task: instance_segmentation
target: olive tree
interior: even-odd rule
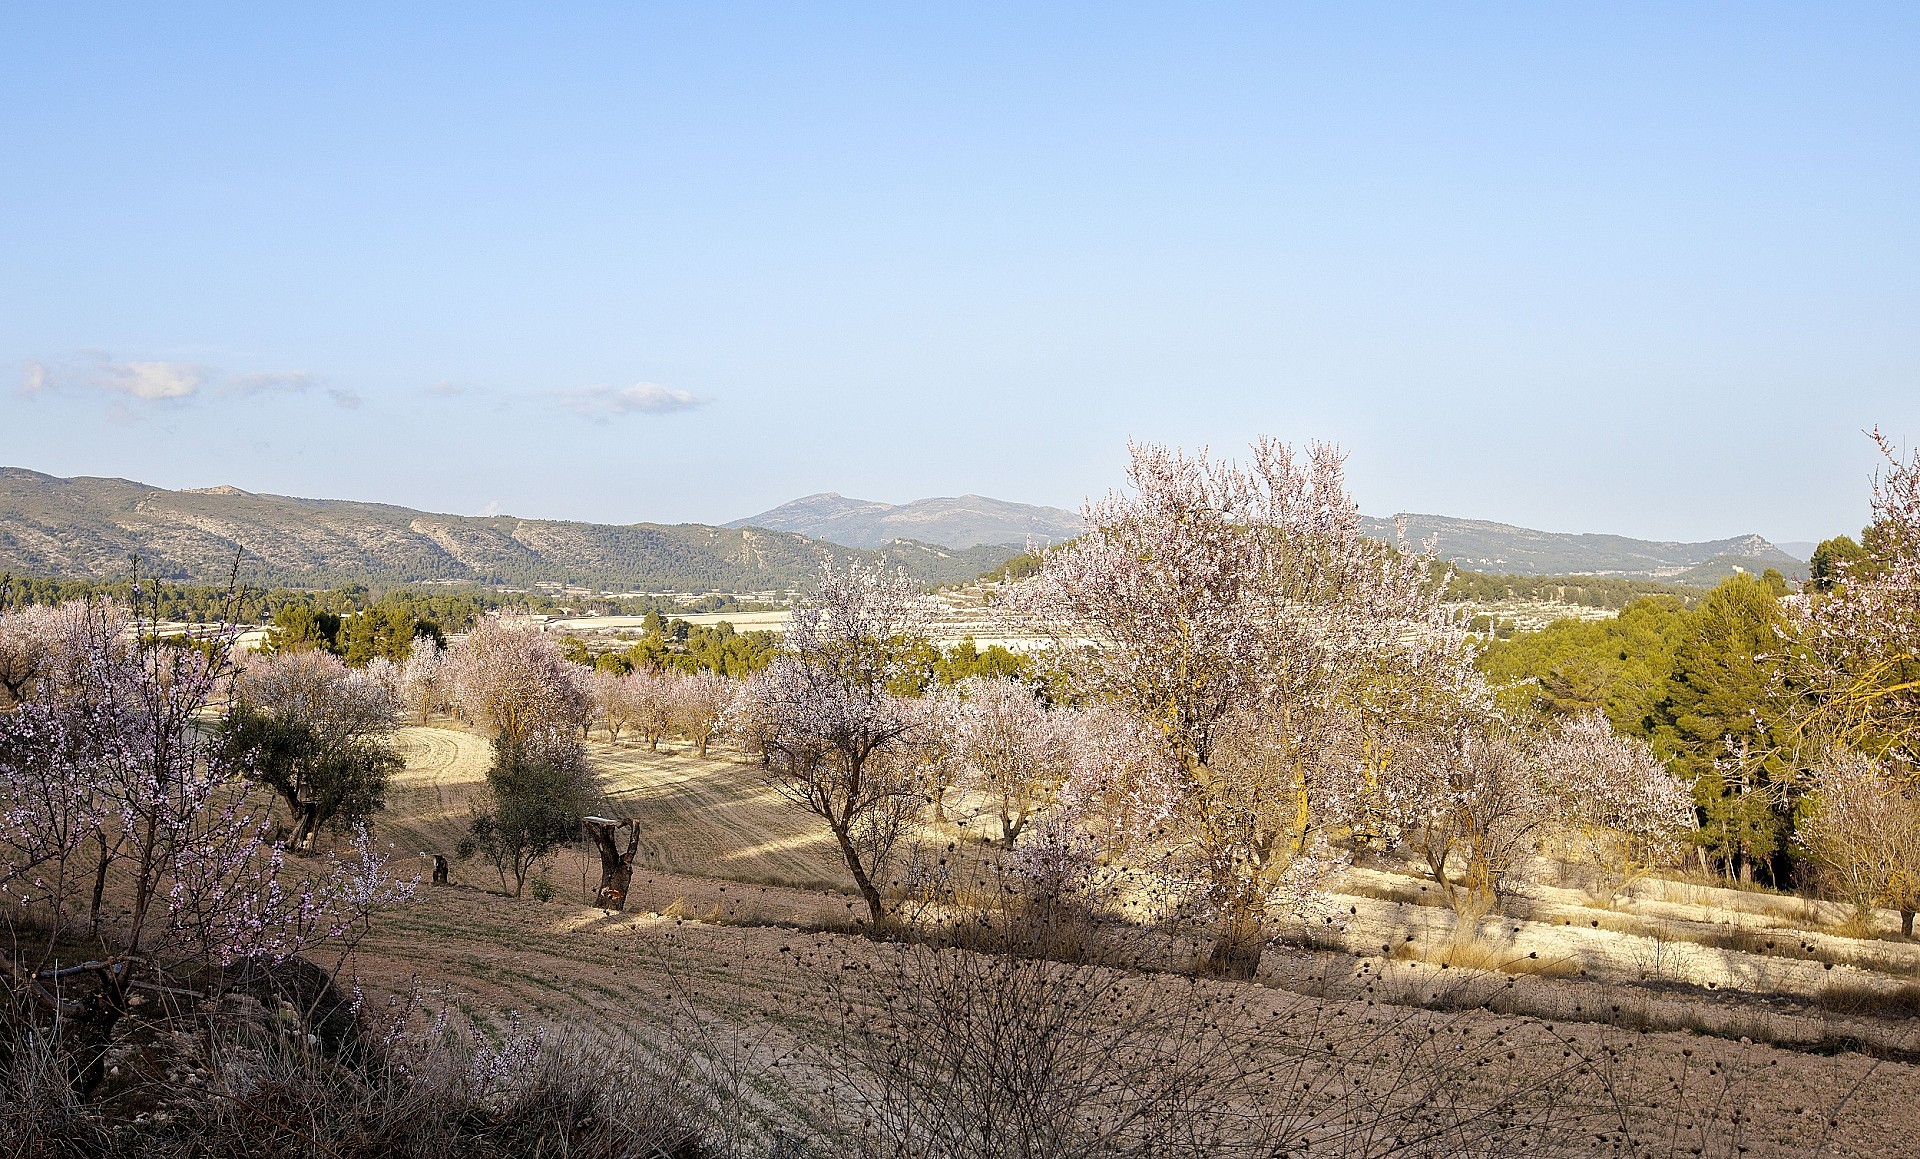
[[[285,845],[296,852],[312,852],[320,827],[356,824],[383,807],[388,780],[402,765],[389,740],[403,713],[397,695],[378,671],[351,669],[330,653],[306,649],[253,658],[236,683],[235,702],[222,730],[226,753],[247,775],[277,792],[293,818]]]

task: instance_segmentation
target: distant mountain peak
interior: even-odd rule
[[[183,493],[193,494],[227,496],[251,496],[252,493],[229,484],[223,484],[204,488],[193,488],[183,489]]]
[[[802,497],[759,514],[731,522],[728,527],[755,527],[795,532],[842,545],[870,549],[905,540],[958,550],[990,545],[1047,544],[1061,542],[1082,533],[1085,525],[1076,514],[1057,508],[1015,503],[972,494],[922,499],[898,505],[846,497],[833,491]]]

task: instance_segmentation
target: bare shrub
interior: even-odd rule
[[[705,1159],[726,1154],[705,1144],[701,1098],[674,1067],[575,1027],[551,1031],[510,1024],[497,1036],[438,1028],[437,1033],[363,1040],[356,1048],[337,1052],[314,1047],[306,1037],[263,1019],[181,1020],[147,1026],[142,1050],[126,1055],[131,1072],[110,1101],[88,1103],[73,1093],[56,1039],[15,1028],[0,1045],[0,1127],[8,1136],[7,1154],[25,1159],[175,1159],[223,1159],[286,1154],[322,1155],[343,1159],[436,1159],[453,1154],[488,1159],[548,1154],[594,1159]]]
[[[1605,1040],[1595,1043],[1538,1023],[1513,1024],[1483,1017],[1484,998],[1463,993],[1457,1014],[1362,1003],[1324,1002],[1198,979],[1147,975],[1036,959],[902,945],[874,966],[847,965],[829,987],[838,1031],[817,1061],[829,1077],[824,1127],[836,1153],[865,1157],[1154,1157],[1483,1155],[1582,1156],[1596,1153],[1732,1155],[1744,1151],[1751,1122],[1737,1065],[1688,1052],[1671,1065]]]

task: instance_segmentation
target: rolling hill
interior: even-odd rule
[[[746,592],[802,588],[809,584],[819,553],[888,559],[929,584],[968,579],[1014,555],[1016,549],[977,547],[961,550],[911,541],[890,542],[878,552],[856,552],[788,531],[681,524],[608,525],[499,516],[471,517],[431,513],[391,505],[255,494],[231,487],[173,491],[121,479],[83,477],[62,479],[19,468],[0,468],[0,570],[73,578],[124,578],[130,557],[139,555],[143,572],[185,582],[224,582],[238,549],[244,582],[298,587],[443,581],[524,584],[554,581],[636,589]]]

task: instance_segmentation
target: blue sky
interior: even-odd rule
[[[50,472],[607,521],[725,521],[816,490],[889,500],[968,492],[1068,506],[1117,482],[1129,437],[1232,450],[1259,433],[1340,441],[1362,506],[1656,537],[1816,539],[1864,521],[1873,423],[1910,445],[1920,432],[1920,6],[1888,5],[544,5],[104,6],[9,2],[0,7],[0,462]]]

